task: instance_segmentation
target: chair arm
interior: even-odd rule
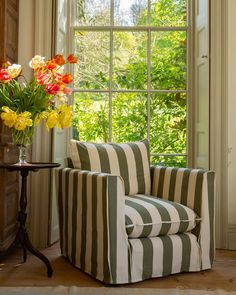
[[[214,185],[215,173],[212,171],[203,170],[199,169],[179,168],[157,166],[151,168],[152,182],[152,186],[151,191],[152,195],[161,198],[180,203],[187,206],[192,209],[201,217],[202,211],[201,211],[203,195],[208,194],[209,202],[214,202]]]
[[[70,259],[72,263],[86,272],[91,274],[98,279],[108,283],[112,283],[127,281],[128,269],[128,239],[125,228],[125,221],[124,208],[125,204],[124,197],[124,188],[123,181],[121,177],[109,174],[92,172],[69,168],[60,168],[56,170],[56,184],[59,215],[60,235],[60,239],[62,254]],[[127,267],[123,267],[127,262]],[[127,273],[123,270],[127,269]]]
[[[215,172],[200,169],[178,168],[155,166],[157,167],[152,168],[152,195],[161,198],[180,203],[194,210],[202,220],[199,226],[194,229],[193,232],[197,237],[202,250],[202,269],[209,268],[212,264],[214,256],[214,237],[215,231],[214,227],[215,215],[214,211],[215,201]]]

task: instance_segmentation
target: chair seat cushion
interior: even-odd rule
[[[116,175],[121,176],[124,181],[125,195],[144,194],[150,194],[151,186],[149,152],[149,143],[147,139],[139,142],[127,143],[96,143],[82,142],[74,140],[70,140],[70,154],[74,167],[78,169],[98,172],[109,173]]]
[[[152,237],[186,232],[190,231],[199,223],[200,219],[195,212],[191,209],[181,204],[151,196],[139,195],[141,194],[133,196],[125,196],[125,214],[126,230],[129,238]]]

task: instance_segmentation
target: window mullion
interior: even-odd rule
[[[148,0],[148,11],[147,20],[149,26],[151,23],[151,0]]]
[[[103,93],[110,93],[108,92],[115,93],[148,93],[146,92],[155,93],[188,93],[187,90],[154,90],[156,89],[150,90],[146,90],[128,89],[108,89],[78,89],[74,88],[73,91],[74,92],[86,92]]]
[[[148,26],[117,26],[113,25],[112,27],[114,31],[137,31],[141,32],[142,31],[146,31],[149,29],[151,29],[153,31],[159,31],[163,32],[168,31],[166,32],[173,31],[187,31],[188,27],[186,26],[179,27],[171,26],[167,26],[157,27],[146,25]],[[109,31],[109,30],[111,26],[105,26],[107,25],[102,26],[98,25],[94,26],[82,25],[76,26],[78,25],[72,27],[76,30],[87,31],[93,30],[96,31]]]
[[[109,70],[109,142],[113,141],[112,140],[112,88],[113,80],[112,82],[113,68],[113,31],[111,27],[110,32],[110,53]]]
[[[74,92],[78,92],[78,93],[82,92],[105,93],[110,93],[108,92],[115,93],[148,93],[146,92],[155,93],[187,93],[187,90],[157,90],[153,89],[149,90],[142,90],[132,89],[134,90],[128,89],[92,89],[78,89],[74,88],[73,91]]]
[[[147,22],[148,26],[147,35],[147,137],[150,143],[150,124],[151,114],[150,110],[151,94],[150,92],[151,88],[151,31],[150,27],[151,21],[151,0],[148,0],[148,9]]]
[[[108,139],[109,137],[109,142],[112,142],[112,99],[113,97],[112,92],[112,88],[113,80],[112,82],[113,70],[113,44],[114,40],[113,31],[112,27],[114,26],[114,0],[111,0],[111,6],[110,15],[111,19],[110,20],[111,24],[110,29],[110,47],[109,45],[110,50],[109,69],[109,119],[108,117],[109,125],[109,134]]]

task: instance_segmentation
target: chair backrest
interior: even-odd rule
[[[82,142],[74,140],[71,140],[70,145],[70,154],[74,167],[78,169],[98,172],[109,173],[120,176],[124,179],[125,193],[126,195],[143,194],[150,194],[151,187],[150,174],[150,162],[149,143],[147,139],[139,142],[125,143],[94,143]]]

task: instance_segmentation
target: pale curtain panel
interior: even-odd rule
[[[48,58],[52,57],[53,47],[52,36],[53,14],[53,4],[54,0],[20,0],[19,43],[19,62],[24,61],[26,69],[28,67],[27,63],[35,54],[39,54]],[[37,248],[44,248],[48,246],[49,211],[50,206],[50,185],[51,179],[50,177],[51,171],[46,170],[41,172],[31,173],[29,181],[28,196],[29,205],[28,208],[28,223],[31,241]],[[46,130],[44,126],[38,126],[34,136],[32,147],[32,162],[51,162],[51,133]]]

